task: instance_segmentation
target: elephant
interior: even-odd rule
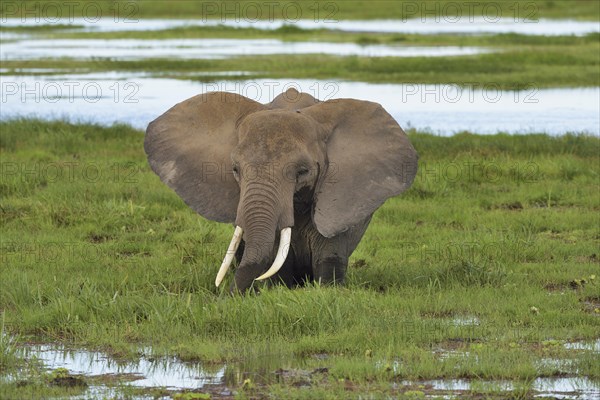
[[[235,257],[237,265],[230,291],[236,294],[258,289],[253,282],[268,279],[271,284],[282,283],[291,288],[315,281],[324,284],[344,283],[349,258],[365,233],[375,211],[390,197],[400,194],[411,186],[417,171],[418,155],[400,125],[377,103],[347,98],[320,101],[308,94],[290,88],[266,105],[231,92],[211,92],[200,94],[175,105],[148,125],[144,145],[151,169],[197,213],[210,220],[233,224],[235,231],[214,283],[219,287]]]

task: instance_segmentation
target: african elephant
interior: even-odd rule
[[[417,153],[396,121],[377,103],[352,99],[336,99],[322,102],[307,94],[290,89],[276,97],[271,103],[263,104],[233,93],[213,92],[198,95],[176,105],[148,125],[144,145],[152,170],[194,210],[207,219],[235,224],[235,231],[215,283],[220,285],[235,255],[238,264],[230,291],[244,292],[253,286],[253,281],[271,278],[290,287],[312,280],[324,283],[343,282],[349,258],[365,232],[374,212],[387,198],[400,194],[412,184],[417,168]]]

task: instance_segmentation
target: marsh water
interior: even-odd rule
[[[565,20],[531,19],[525,13],[511,18],[500,18],[496,15],[474,16],[469,15],[451,16],[435,16],[429,15],[425,18],[408,18],[404,20],[340,20],[324,17],[316,19],[286,19],[262,20],[249,17],[245,18],[205,19],[148,19],[124,18],[120,19],[108,18],[99,19],[93,18],[73,18],[69,19],[43,18],[36,20],[31,18],[23,21],[19,18],[5,18],[1,23],[6,27],[52,25],[70,26],[74,30],[90,32],[144,31],[174,29],[185,27],[225,26],[266,30],[278,29],[284,26],[292,26],[303,29],[325,29],[354,32],[421,34],[470,34],[474,35],[515,33],[525,35],[543,35],[547,36],[568,35],[580,36],[600,31],[600,25],[596,22]]]
[[[39,71],[34,69],[18,71],[23,75],[1,75],[2,97],[2,120],[22,116],[34,116],[46,119],[63,118],[77,122],[92,122],[108,125],[117,122],[130,124],[144,130],[148,123],[175,104],[200,93],[211,91],[226,91],[238,93],[262,103],[268,102],[287,88],[294,87],[322,100],[351,97],[380,103],[405,128],[415,128],[443,135],[451,135],[464,130],[489,135],[498,132],[517,133],[540,132],[559,135],[568,132],[584,132],[600,136],[600,88],[572,88],[538,89],[533,86],[521,91],[505,91],[492,84],[475,87],[462,87],[451,84],[380,84],[334,80],[244,79],[248,72],[242,71],[219,73],[195,73],[178,77],[185,79],[172,79],[155,74],[114,72],[106,73],[62,73],[58,71],[51,75],[47,70]],[[238,81],[228,80],[234,75]]]
[[[119,362],[103,353],[83,350],[73,350],[62,346],[43,344],[26,347],[22,349],[22,355],[27,359],[35,358],[40,361],[49,369],[65,368],[72,374],[92,376],[113,375],[113,376],[128,375],[129,384],[134,386],[147,387],[161,387],[175,389],[195,388],[210,384],[220,383],[224,375],[225,366],[219,366],[213,369],[207,369],[199,364],[181,362],[171,358],[166,358],[154,361],[149,357],[144,356],[134,362]],[[143,348],[140,353],[145,353]]]
[[[143,348],[139,350],[140,358],[133,362],[118,361],[103,353],[78,349],[70,349],[62,345],[46,344],[22,346],[19,351],[21,356],[29,360],[38,360],[48,372],[60,368],[84,379],[104,378],[113,384],[91,384],[81,398],[114,396],[122,385],[140,388],[160,388],[168,391],[197,390],[210,387],[213,394],[231,395],[230,387],[239,386],[246,378],[258,384],[268,384],[277,382],[294,383],[301,386],[311,387],[310,377],[316,373],[327,373],[329,365],[329,358],[326,354],[313,356],[314,360],[319,360],[319,368],[306,368],[306,360],[286,358],[276,354],[259,354],[236,364],[203,364],[199,362],[184,362],[174,358],[155,358],[151,356],[151,349]],[[458,396],[476,393],[494,393],[511,392],[526,387],[529,393],[537,398],[549,397],[565,399],[597,399],[600,395],[600,385],[586,378],[574,376],[562,376],[547,378],[538,378],[528,382],[500,380],[468,380],[464,379],[403,381],[392,384],[397,388],[418,388],[425,393],[425,397]],[[600,341],[567,343],[563,344],[566,349],[577,351],[591,351],[598,354]],[[451,350],[442,350],[441,354],[435,353],[439,358],[458,356]]]
[[[349,97],[378,102],[405,128],[414,128],[442,135],[451,135],[464,130],[484,134],[503,132],[516,134],[538,132],[558,135],[571,132],[600,135],[600,91],[599,87],[538,89],[533,82],[520,91],[504,91],[492,82],[462,87],[452,84],[382,84],[333,80],[283,79],[250,79],[261,72],[235,71],[178,73],[174,76],[167,71],[151,73],[125,72],[88,73],[84,70],[54,70],[46,68],[12,69],[2,68],[0,72],[2,104],[1,119],[34,116],[45,119],[63,118],[75,122],[92,122],[107,125],[117,122],[130,124],[141,129],[173,105],[199,93],[216,90],[234,92],[265,103],[292,86],[322,100]],[[0,30],[0,59],[5,60],[65,59],[148,60],[157,58],[210,59],[277,54],[327,54],[363,57],[444,57],[469,55],[492,51],[486,48],[447,46],[361,45],[353,43],[287,42],[275,39],[167,39],[163,40],[121,39],[45,39],[41,36]],[[292,25],[305,29],[321,28],[351,31],[433,34],[437,33],[472,34],[512,33],[543,35],[580,35],[600,31],[600,23],[579,21],[472,18],[447,19],[441,18],[359,21],[296,20]],[[291,21],[248,21],[163,19],[133,20],[96,19],[59,19],[61,27],[75,31],[96,32],[141,30],[146,31],[221,24],[243,28],[278,29]],[[49,19],[19,19],[3,18],[2,27],[52,25],[57,21]]]
[[[16,40],[3,44],[0,50],[0,60],[24,60],[69,57],[75,59],[114,58],[122,60],[145,60],[157,58],[200,59],[220,59],[229,57],[286,54],[324,54],[341,56],[380,57],[442,57],[471,55],[492,52],[484,48],[449,46],[408,46],[362,45],[350,43],[302,42],[286,42],[275,39],[171,39],[155,40],[133,39],[53,39],[49,40]]]

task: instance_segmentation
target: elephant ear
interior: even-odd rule
[[[236,126],[248,114],[264,109],[264,105],[237,94],[222,92],[210,92],[193,97],[176,105],[150,123],[146,131],[144,146],[152,170],[194,210],[208,219],[223,222],[231,222],[235,220],[237,207],[239,200],[239,188],[232,174],[230,153],[237,143]]]
[[[394,119],[378,103],[349,99],[338,99],[324,102],[304,109],[301,113],[310,116],[321,124],[324,129],[328,161],[327,173],[320,181],[315,193],[316,198],[313,213],[314,222],[319,232],[326,237],[331,237],[347,230],[365,220],[388,198],[399,194],[410,187],[416,174],[418,156],[405,133]]]

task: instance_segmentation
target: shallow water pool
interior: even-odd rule
[[[45,58],[70,58],[75,59],[112,58],[122,60],[141,60],[159,58],[198,59],[221,59],[230,57],[284,54],[324,54],[340,56],[380,57],[442,57],[472,55],[492,52],[484,48],[449,46],[414,46],[360,45],[352,43],[304,42],[286,42],[275,39],[174,39],[155,40],[135,39],[113,39],[109,40],[95,39],[73,39],[29,40],[17,40],[5,43],[0,48],[0,60],[27,60]]]
[[[266,30],[273,30],[289,25],[304,29],[324,29],[359,32],[419,34],[500,34],[513,33],[527,35],[542,35],[546,36],[567,35],[575,35],[580,36],[600,31],[599,22],[587,21],[536,19],[527,19],[525,15],[515,18],[500,18],[494,15],[478,16],[464,14],[460,17],[427,15],[423,18],[411,18],[404,20],[342,20],[321,18],[317,20],[311,19],[294,19],[256,20],[248,18],[203,19],[139,19],[135,18],[115,20],[114,18],[86,19],[82,18],[60,19],[27,19],[23,21],[19,18],[4,18],[2,25],[8,27],[18,26],[55,25],[71,25],[73,29],[92,32],[139,31],[164,30],[185,27],[195,27],[223,25],[241,28],[252,28]]]
[[[207,390],[220,399],[219,393],[231,397],[233,388],[239,387],[246,378],[258,384],[282,383],[310,387],[313,375],[322,373],[327,374],[330,361],[328,357],[313,357],[321,367],[308,369],[302,359],[284,360],[277,354],[264,354],[237,364],[227,364],[207,366],[197,362],[183,362],[174,358],[154,358],[150,356],[152,349],[140,349],[140,358],[132,362],[120,362],[103,353],[79,349],[71,349],[61,345],[47,344],[27,345],[19,349],[20,356],[29,360],[37,359],[47,371],[62,369],[68,371],[69,375],[80,376],[92,382],[96,379],[104,377],[112,377],[111,381],[121,383],[116,385],[91,384],[82,395],[73,398],[94,398],[119,397],[119,385],[126,385],[141,388],[162,388],[170,391],[191,390]],[[413,381],[406,380],[390,384],[396,389],[403,390],[417,389],[422,394],[420,398],[458,397],[484,393],[500,396],[504,393],[509,396],[524,389],[533,398],[550,397],[554,398],[591,400],[600,397],[600,385],[587,377],[565,377],[537,378],[531,381],[446,379]],[[24,376],[4,376],[7,380],[24,379]],[[131,398],[153,398],[140,395]],[[167,393],[163,398],[171,398]]]
[[[486,134],[505,132],[513,134],[539,132],[557,135],[569,132],[584,132],[600,136],[600,88],[537,89],[533,86],[524,91],[502,91],[491,83],[469,88],[450,85],[398,84],[374,84],[361,82],[310,80],[268,79],[231,81],[207,74],[208,82],[160,78],[149,74],[109,73],[27,76],[0,75],[2,93],[0,118],[4,119],[26,116],[35,116],[45,119],[65,118],[72,121],[93,122],[107,125],[117,122],[126,123],[142,129],[152,120],[177,103],[197,94],[209,91],[224,91],[235,92],[265,104],[287,88],[294,87],[323,100],[335,98],[356,98],[380,103],[405,128],[415,128],[443,135],[450,135],[462,131]],[[188,79],[198,79],[196,75]]]

